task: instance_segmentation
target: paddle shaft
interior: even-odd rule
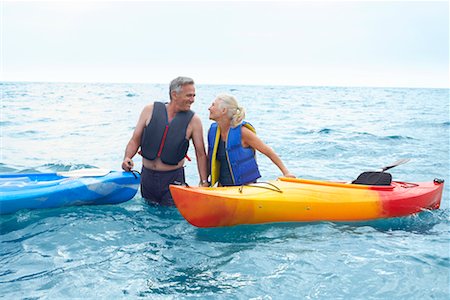
[[[401,159],[391,164],[381,168],[381,172],[383,172],[390,169],[400,165],[403,164],[404,164],[411,160],[408,158],[404,158],[406,159]]]

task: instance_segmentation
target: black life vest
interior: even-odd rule
[[[183,112],[178,112],[169,124],[167,112],[165,104],[161,102],[154,102],[152,117],[149,123],[144,129],[141,139],[141,153],[144,158],[151,160],[153,160],[160,156],[162,162],[169,165],[176,165],[186,156],[189,146],[189,141],[186,137],[186,133],[187,127],[194,114],[191,110]]]

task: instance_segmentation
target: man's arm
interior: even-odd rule
[[[141,138],[148,118],[151,114],[153,110],[153,104],[152,104],[145,107],[141,113],[135,129],[131,138],[126,147],[125,152],[124,159],[122,165],[122,169],[126,171],[130,171],[134,168],[134,163],[132,159],[137,152],[140,146]]]
[[[208,176],[207,165],[207,156],[205,150],[203,135],[203,129],[202,124],[200,118],[196,115],[194,115],[191,121],[193,131],[192,132],[192,138],[195,150],[198,170],[200,178],[200,186],[209,186],[209,183],[207,181]]]

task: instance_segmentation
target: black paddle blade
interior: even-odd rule
[[[402,164],[404,164],[410,161],[410,158],[405,158],[403,159],[397,160],[397,161],[389,165],[382,168],[381,169],[382,173],[383,172],[387,170]]]

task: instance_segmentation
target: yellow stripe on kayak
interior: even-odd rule
[[[380,217],[381,213],[381,204],[377,193],[368,189],[348,189],[342,190],[331,187],[323,186],[319,189],[313,186],[306,186],[300,189],[296,186],[294,188],[291,184],[278,182],[277,184],[283,191],[283,193],[271,192],[266,192],[262,198],[260,195],[249,195],[246,201],[238,201],[235,213],[233,217],[238,224],[243,222],[251,224],[265,222],[304,221],[327,220],[333,221],[360,220],[371,219]],[[245,186],[244,190],[250,188]]]
[[[381,217],[382,209],[378,192],[363,186],[355,188],[337,188],[331,184],[313,184],[284,181],[272,181],[271,183],[278,187],[283,193],[278,192],[270,186],[263,183],[257,184],[259,186],[244,186],[240,192],[241,187],[199,188],[187,188],[178,197],[176,188],[172,190],[174,199],[181,199],[176,202],[180,211],[187,220],[193,224],[200,227],[229,226],[239,224],[253,224],[273,222],[303,222],[323,220],[336,221],[346,221],[367,220]]]

